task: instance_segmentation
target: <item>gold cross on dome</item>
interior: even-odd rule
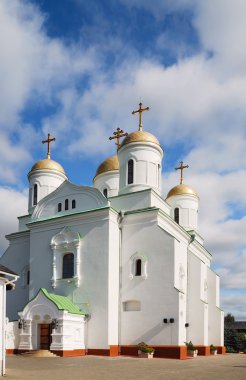
[[[175,168],[175,170],[180,170],[181,172],[180,184],[184,183],[183,182],[183,171],[185,168],[189,168],[189,165],[184,166],[183,164],[183,160],[182,162],[181,160],[180,165],[179,167]]]
[[[137,113],[139,113],[139,131],[142,131],[142,113],[145,111],[149,111],[150,108],[149,107],[143,108],[142,109],[142,105],[141,100],[139,104],[139,109],[135,111],[132,112],[133,115]]]
[[[119,128],[117,128],[116,132],[113,132],[114,136],[110,137],[109,136],[109,140],[117,139],[117,142],[115,143],[117,146],[117,150],[119,150],[120,146],[120,138],[126,136],[128,136],[128,133],[124,133],[124,131]]]
[[[50,133],[48,133],[48,137],[47,140],[43,140],[42,142],[43,144],[47,143],[47,159],[50,159],[50,144],[52,141],[56,141],[56,138],[50,138]]]

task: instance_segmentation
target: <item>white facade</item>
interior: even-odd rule
[[[4,279],[0,277],[0,376],[3,376],[5,373],[5,341],[4,337],[5,333],[5,328],[6,320],[5,322],[6,314],[6,296],[5,281]]]
[[[119,164],[120,166],[119,194],[123,194],[132,192],[139,191],[150,188],[154,189],[159,195],[161,192],[161,172],[163,152],[160,146],[154,143],[150,142],[131,142],[133,143],[122,146],[118,153]],[[133,160],[133,176],[134,178],[133,183],[129,184],[127,180],[128,176],[128,165],[129,160]]]
[[[9,265],[21,275],[16,291],[8,300],[7,307],[9,320],[15,320],[21,317],[26,323],[26,329],[16,341],[19,349],[34,349],[39,347],[39,323],[59,318],[61,329],[52,335],[51,350],[70,351],[76,349],[110,351],[115,347],[133,346],[143,341],[156,347],[167,346],[183,346],[185,342],[191,340],[195,345],[206,346],[212,344],[223,347],[223,313],[219,308],[219,277],[210,269],[211,255],[203,246],[203,240],[197,231],[198,197],[187,195],[172,196],[165,201],[160,194],[162,157],[163,152],[160,146],[152,141],[130,142],[118,149],[120,183],[114,170],[98,174],[94,181],[94,187],[78,186],[66,181],[42,198],[28,216],[20,217],[20,231],[7,236],[10,245],[1,261],[5,265]],[[73,304],[78,306],[88,318],[66,316],[50,306],[39,291],[43,287],[50,293],[67,297]],[[62,339],[76,324],[80,325],[79,342],[72,341],[61,344]],[[134,160],[132,184],[127,182],[128,160]],[[68,277],[64,269],[66,259],[72,260],[72,274]],[[174,221],[174,207],[181,208],[179,224]],[[33,308],[38,304],[36,311],[31,311],[31,299],[35,300]],[[104,187],[108,188],[108,199],[103,194]]]
[[[10,290],[14,289],[14,283],[18,278],[19,276],[14,273],[7,268],[1,265],[0,266],[0,376],[6,375],[5,374],[5,368],[6,346],[6,332],[7,328],[6,309],[6,290]]]
[[[111,197],[116,196],[118,195],[119,187],[119,171],[110,171],[97,175],[94,179],[94,187],[101,191],[104,195],[106,189],[106,193],[107,197]]]

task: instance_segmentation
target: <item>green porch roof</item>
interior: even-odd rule
[[[51,293],[48,292],[45,288],[41,288],[40,290],[45,296],[48,299],[55,304],[58,309],[59,310],[63,310],[73,314],[85,315],[85,313],[80,310],[79,307],[72,303],[67,297],[58,295]]]

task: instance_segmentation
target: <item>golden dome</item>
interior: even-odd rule
[[[97,169],[95,177],[100,174],[110,171],[120,170],[119,169],[119,163],[117,155],[115,155],[106,159],[101,163]]]
[[[148,132],[144,131],[137,131],[130,133],[123,141],[121,145],[122,146],[134,142],[149,142],[154,143],[158,145],[160,145],[160,144],[157,138],[152,134]]]
[[[179,184],[173,188],[168,192],[167,198],[174,196],[183,195],[192,195],[197,197],[198,199],[199,197],[197,193],[196,193],[194,189],[188,186],[183,184]]]
[[[57,171],[65,175],[66,175],[64,170],[60,164],[53,160],[47,158],[47,159],[40,160],[34,164],[30,172],[30,173],[36,171],[46,169],[54,171]]]

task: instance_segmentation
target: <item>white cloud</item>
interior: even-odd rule
[[[245,187],[246,183],[245,135],[246,113],[246,53],[242,41],[246,31],[245,15],[246,5],[244,0],[206,0],[197,2],[193,0],[162,1],[157,0],[154,5],[147,0],[120,0],[129,7],[143,7],[161,20],[168,13],[189,8],[194,11],[193,23],[200,38],[202,51],[189,58],[181,59],[170,67],[164,67],[156,57],[145,59],[136,51],[127,47],[127,43],[113,36],[107,40],[107,46],[94,41],[90,48],[85,48],[82,40],[73,45],[67,45],[60,40],[48,37],[45,30],[44,17],[39,10],[27,1],[11,0],[1,0],[0,5],[0,49],[1,53],[0,70],[1,83],[0,102],[0,152],[1,158],[0,179],[6,183],[19,182],[19,174],[23,167],[32,161],[31,154],[37,141],[41,139],[41,131],[31,125],[22,124],[21,114],[26,108],[40,102],[45,105],[58,104],[58,110],[51,116],[46,116],[41,120],[43,131],[55,133],[65,152],[71,156],[85,155],[89,156],[114,154],[114,145],[107,139],[118,126],[129,132],[137,128],[137,120],[130,112],[136,107],[140,96],[145,106],[150,106],[151,112],[144,114],[144,128],[157,135],[166,151],[179,143],[191,146],[190,153],[181,158],[190,165],[189,174],[185,175],[187,182],[196,188],[201,197],[200,226],[209,248],[214,251],[215,264],[220,273],[224,273],[222,281],[224,287],[239,289],[245,285],[240,262],[245,260],[244,252],[246,219],[234,220],[232,215],[235,205],[243,210],[246,209]],[[1,188],[6,228],[2,233],[16,230],[12,217],[23,214],[25,195],[14,190]],[[178,183],[175,173],[165,173],[165,192]],[[118,62],[110,69],[105,64],[105,54],[113,49]],[[10,210],[7,206],[16,197],[18,206]],[[158,35],[156,45],[163,43],[163,35]]]
[[[239,320],[244,320],[245,322],[246,316],[246,299],[245,294],[223,294],[221,298],[222,299],[222,303],[225,309],[225,314],[230,313],[235,316],[235,304],[236,306],[236,313],[237,311],[236,319]]]

